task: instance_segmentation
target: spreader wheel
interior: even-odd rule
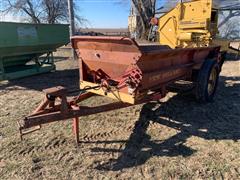
[[[199,102],[205,103],[210,102],[213,100],[216,90],[218,84],[219,74],[219,67],[216,61],[215,60],[207,59],[203,64],[199,72],[197,80],[196,89],[196,97]]]

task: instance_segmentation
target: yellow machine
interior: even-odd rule
[[[213,4],[212,0],[193,0],[189,2],[184,2],[178,3],[176,7],[167,13],[160,17],[156,24],[158,25],[158,31],[160,44],[167,45],[173,48],[182,47],[180,48],[193,47],[199,47],[208,46],[211,42],[211,40],[215,37],[218,32],[217,26],[218,20],[218,14],[217,10],[212,8]]]

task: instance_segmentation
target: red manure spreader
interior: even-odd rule
[[[177,81],[182,80],[192,82],[195,88],[196,99],[201,102],[207,102],[212,101],[217,87],[219,75],[224,59],[219,46],[207,47],[171,49],[167,46],[157,45],[138,45],[133,39],[122,37],[104,37],[82,36],[76,36],[72,38],[72,45],[78,55],[79,61],[80,83],[79,95],[71,99],[67,98],[68,90],[63,87],[56,87],[44,90],[46,94],[45,98],[34,112],[30,115],[18,121],[19,124],[21,137],[37,129],[43,124],[69,119],[73,119],[73,128],[77,143],[79,140],[79,117],[109,111],[163,98],[167,93],[169,85]],[[82,101],[94,95],[104,96],[115,99],[115,102],[95,107],[81,106],[77,104]]]

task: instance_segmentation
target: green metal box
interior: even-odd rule
[[[20,23],[4,22],[0,22],[0,80],[6,80],[18,78],[41,73],[48,72],[55,69],[52,53],[54,51],[58,48],[69,43],[69,26],[67,25],[53,24],[55,25],[43,24],[34,24]],[[39,57],[43,55],[46,57]]]

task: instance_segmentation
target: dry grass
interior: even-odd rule
[[[0,94],[0,175],[1,179],[210,179],[240,179],[240,68],[239,61],[229,61],[225,63],[221,75],[218,91],[214,103],[204,105],[196,103],[193,96],[188,93],[183,94],[171,93],[159,103],[154,102],[82,118],[80,122],[81,132],[80,131],[81,142],[78,148],[74,144],[70,121],[61,122],[43,126],[42,130],[25,137],[24,141],[19,141],[16,120],[29,113],[39,102],[43,97],[42,89],[57,85],[63,85],[69,88],[78,88],[78,72],[76,65],[73,61],[58,61],[56,72],[2,83]],[[90,105],[112,101],[102,97],[95,97],[82,102]]]

